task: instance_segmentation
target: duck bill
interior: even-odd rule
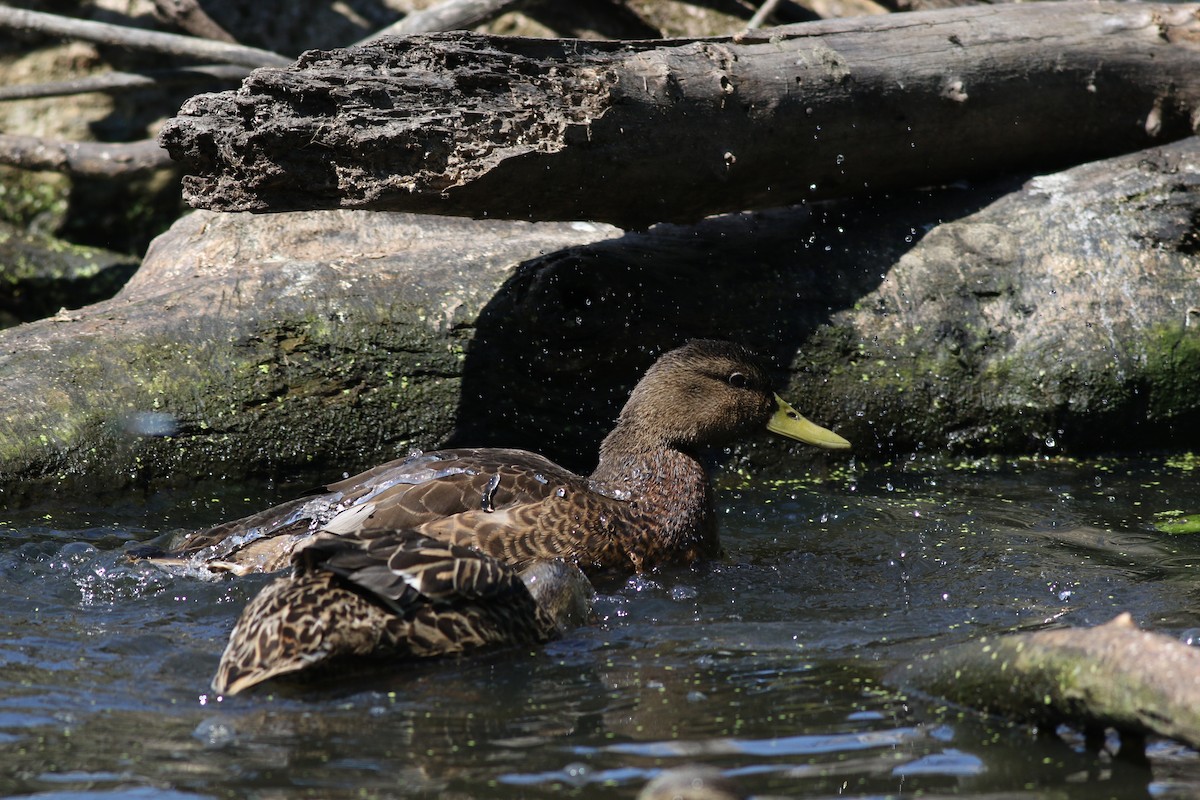
[[[777,409],[768,422],[767,427],[771,432],[809,444],[828,449],[845,449],[851,446],[849,441],[837,434],[813,423],[801,415],[789,404],[776,394]]]

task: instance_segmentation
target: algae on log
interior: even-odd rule
[[[136,268],[136,259],[101,249],[70,244],[47,235],[28,233],[6,223],[0,223],[0,328],[49,316],[64,307],[75,307],[111,297],[125,283]]]
[[[1200,23],[1195,5],[1088,3],[1013,4],[805,23],[722,39],[627,42],[525,39],[458,33],[382,40],[367,46],[306,54],[290,68],[256,70],[237,91],[194,96],[164,128],[159,140],[189,173],[183,184],[189,204],[220,210],[275,211],[342,207],[519,219],[594,219],[637,228],[661,221],[691,222],[708,215],[1072,164],[1164,143],[1193,133],[1200,118]]]
[[[617,234],[611,228],[416,219],[408,215],[316,212],[263,217],[199,213],[184,218],[153,244],[140,270],[116,298],[0,333],[0,494],[9,504],[38,493],[40,484],[75,478],[94,488],[169,484],[211,475],[232,478],[317,467],[330,477],[370,460],[402,454],[411,446],[437,444],[454,423],[464,349],[477,313],[516,264],[542,251]]]
[[[805,346],[806,381],[818,381],[830,418],[855,421],[838,429],[861,449],[884,453],[924,451],[1087,453],[1105,450],[1200,446],[1200,300],[1196,275],[1200,249],[1200,139],[1192,137],[1174,144],[1034,178],[975,213],[937,225],[889,269],[883,281],[849,310],[838,313]]]
[[[1200,650],[1167,636],[1139,630],[1127,613],[1091,629],[1069,628],[985,638],[925,655],[892,671],[886,680],[894,686],[949,700],[953,703],[1035,724],[1069,724],[1087,731],[1110,728],[1136,737],[1153,734],[1177,740],[1195,748],[1200,746]]]
[[[771,355],[794,372],[784,394],[810,417],[845,434],[861,452],[1044,450],[1053,435],[1055,452],[1168,443],[1180,448],[1200,443],[1197,379],[1200,373],[1200,326],[1195,324],[1196,219],[1200,219],[1200,140],[1190,140],[1031,181],[1013,181],[714,218],[692,226],[660,225],[639,234],[588,224],[489,223],[366,212],[304,212],[267,216],[196,213],[156,241],[141,270],[117,298],[66,315],[0,332],[0,487],[6,499],[35,494],[62,474],[88,477],[96,486],[158,485],[210,475],[232,478],[306,473],[326,479],[400,455],[411,445],[504,445],[537,449],[575,469],[588,469],[628,390],[658,353],[692,336],[739,339]],[[765,437],[750,457],[759,468],[789,447]],[[790,473],[800,458],[829,458],[798,445],[788,451]]]

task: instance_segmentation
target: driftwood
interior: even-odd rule
[[[1097,732],[1110,727],[1136,742],[1147,733],[1174,739],[1195,748],[1200,746],[1200,650],[1167,636],[1139,630],[1127,613],[1107,623],[1091,629],[1069,628],[987,638],[932,653],[893,671],[887,680],[894,685],[995,714],[1035,724],[1055,725],[1066,723],[1089,732],[1094,742]]]
[[[713,40],[618,43],[516,39],[460,34],[384,40],[372,46],[305,55],[291,68],[257,70],[238,91],[194,97],[164,129],[159,140],[186,166],[185,196],[194,205],[222,210],[271,211],[320,208],[392,209],[497,218],[594,219],[637,228],[658,221],[685,221],[724,211],[759,208],[1095,159],[1187,136],[1200,118],[1200,22],[1196,5],[1035,3],[816,22]]]
[[[193,35],[201,38],[230,43],[236,43],[236,38],[210,17],[198,0],[154,0],[156,14],[162,19],[177,26]]]
[[[0,26],[157,52],[167,56],[219,58],[230,63],[135,73],[111,72],[74,80],[37,84],[0,86],[0,101],[69,95],[90,92],[115,92],[199,81],[241,80],[252,66],[288,64],[289,59],[267,51],[241,46],[206,14],[196,0],[156,0],[159,14],[196,34],[219,40],[214,42],[183,36],[145,31],[127,26],[101,23],[0,6]],[[153,140],[111,143],[62,141],[49,138],[0,134],[0,163],[22,169],[55,171],[82,177],[119,178],[172,167],[170,155]],[[441,30],[482,22],[514,5],[513,0],[453,0],[422,12],[411,14],[370,39],[389,33],[414,33]]]

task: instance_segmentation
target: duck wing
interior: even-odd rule
[[[533,525],[541,511],[538,505],[560,493],[587,491],[587,480],[538,455],[518,449],[476,448],[428,452],[389,462],[355,476],[331,484],[311,494],[237,520],[184,536],[162,562],[177,563],[182,561],[242,573],[285,569],[296,546],[319,530],[328,529],[344,534],[360,529],[373,530],[416,529],[432,537],[461,544],[472,544],[471,526],[486,521],[490,530]],[[479,517],[499,510],[506,512],[493,520]]]
[[[333,660],[354,657],[418,658],[454,654],[482,647],[546,641],[557,636],[565,625],[554,613],[540,606],[515,569],[470,548],[448,545],[410,531],[365,531],[350,535],[318,534],[296,550],[293,572],[270,583],[247,605],[233,630],[211,686],[220,694],[233,694],[274,677],[325,666]]]

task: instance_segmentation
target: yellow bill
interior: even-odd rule
[[[809,444],[828,449],[845,449],[851,446],[849,441],[837,434],[813,423],[805,418],[776,393],[777,409],[768,422],[767,429],[773,432]]]

